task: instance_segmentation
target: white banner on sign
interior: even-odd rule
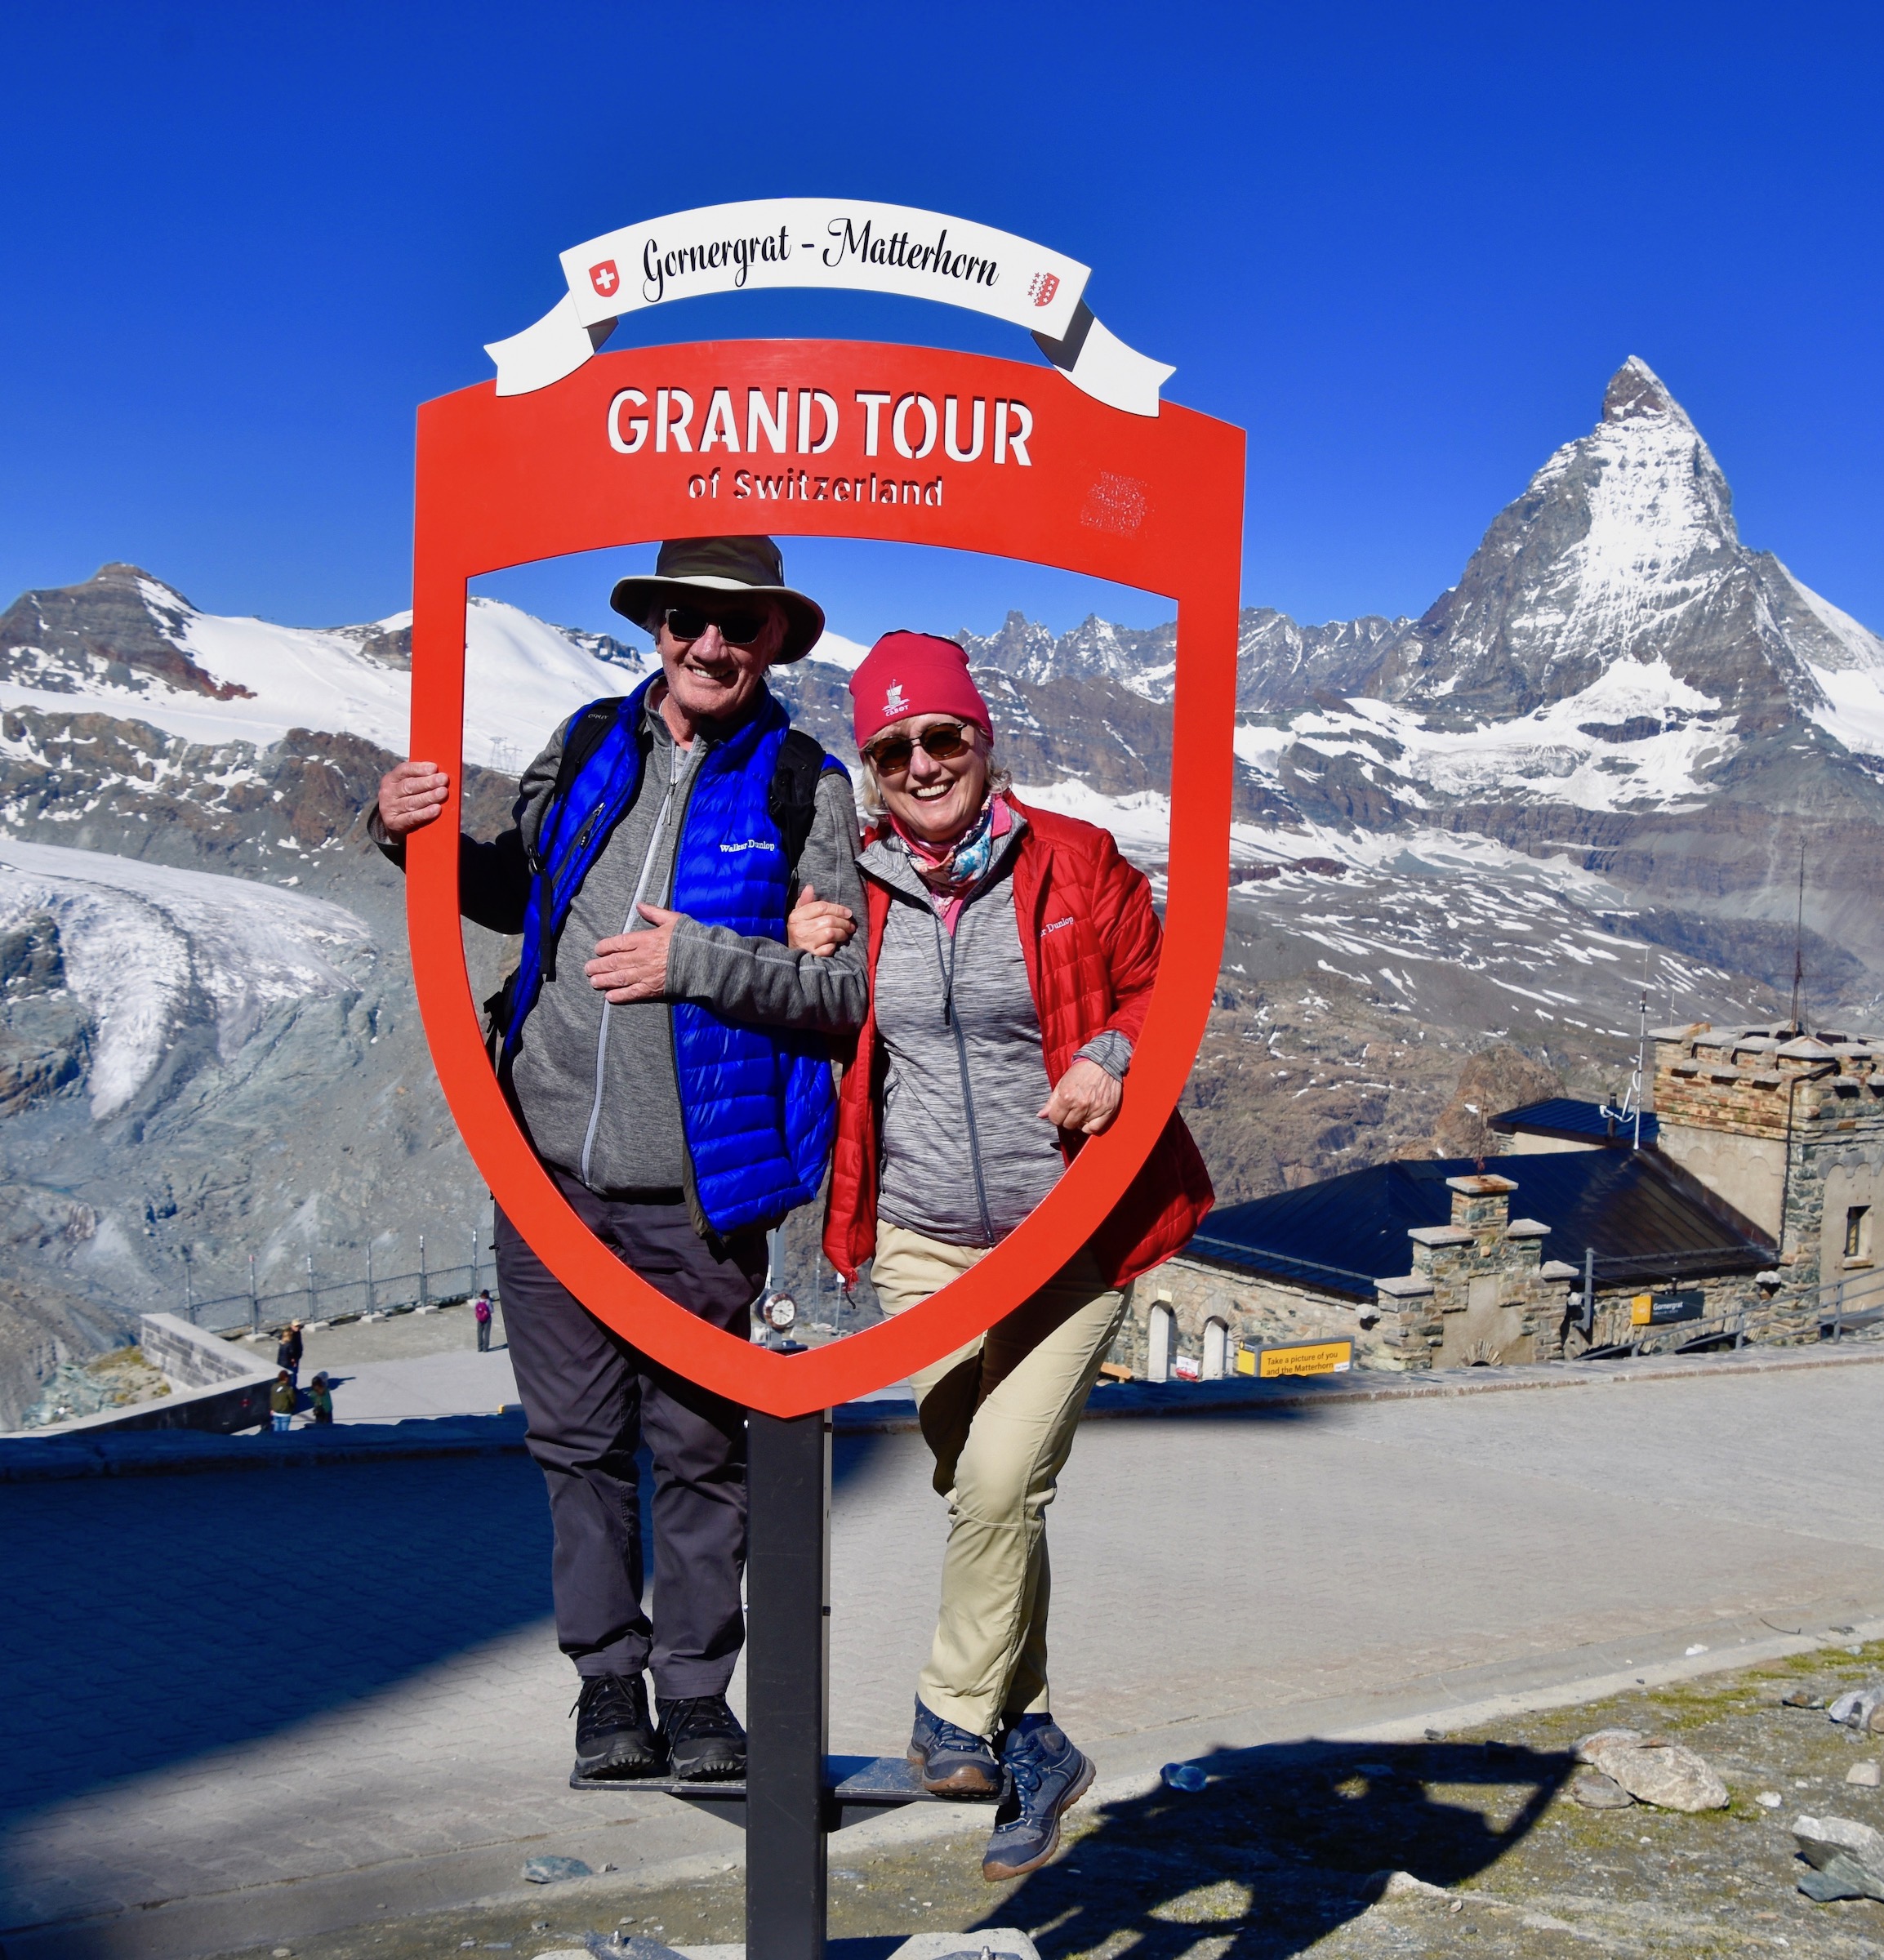
[[[548,314],[521,333],[486,347],[498,368],[497,393],[514,395],[547,386],[578,369],[602,344],[621,315],[700,294],[798,287],[884,292],[961,305],[1031,330],[1053,363],[1086,393],[1125,412],[1156,416],[1161,384],[1175,370],[1127,348],[1098,323],[1083,303],[1088,267],[1014,235],[959,219],[901,206],[832,199],[782,198],[715,206],[623,227],[561,254],[568,293]]]

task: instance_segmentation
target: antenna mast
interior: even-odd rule
[[[1801,1018],[1803,969],[1802,943],[1803,894],[1805,878],[1806,845],[1802,842],[1800,853],[1795,949],[1795,968],[1793,986],[1791,1017],[1793,1034],[1797,1038],[1806,1032]]]
[[[1633,1149],[1638,1152],[1641,1147],[1643,1080],[1647,1033],[1646,1026],[1648,1009],[1646,984],[1640,997],[1638,1045],[1637,1058],[1631,1094],[1634,1107],[1634,1124]]]

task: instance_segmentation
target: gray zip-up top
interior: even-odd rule
[[[892,894],[875,974],[875,1012],[884,1058],[878,1216],[946,1243],[991,1247],[1013,1230],[1053,1187],[1065,1168],[1057,1129],[1038,1116],[1050,1093],[1037,1013],[1029,985],[1010,874],[1026,821],[1017,811],[1015,827],[1000,840],[988,873],[964,905],[951,938],[902,843],[875,840],[865,850],[861,866]],[[1131,1045],[1122,1034],[1109,1030],[1078,1052],[1122,1080],[1130,1062]]]
[[[610,1005],[583,971],[599,940],[647,928],[637,903],[670,906],[677,843],[700,764],[715,738],[703,729],[684,750],[674,739],[651,696],[643,715],[650,746],[639,791],[575,895],[559,942],[553,979],[546,979],[510,1065],[511,1092],[532,1145],[541,1157],[603,1194],[691,1193],[668,1001],[687,999],[743,1023],[835,1032],[861,1026],[868,1005],[862,937],[827,958],[793,953],[785,944],[684,920],[670,943],[666,1000]],[[555,783],[568,723],[523,774],[512,829],[493,844],[461,844],[461,880],[466,915],[497,931],[520,932],[531,889],[521,840],[532,838]],[[813,823],[797,866],[799,880],[863,918],[863,896],[855,862],[857,820],[850,787],[842,776],[827,773],[817,786]],[[402,847],[386,853],[403,862]]]

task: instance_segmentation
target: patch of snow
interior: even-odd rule
[[[869,648],[833,632],[827,628],[806,657],[812,661],[839,667],[848,672],[854,671],[870,651]]]
[[[1404,754],[1386,766],[1403,782],[1460,797],[1498,791],[1547,795],[1549,800],[1595,810],[1679,807],[1681,800],[1703,793],[1702,771],[1726,758],[1739,738],[1719,723],[1696,718],[1717,713],[1721,704],[1674,674],[1664,657],[1619,660],[1579,693],[1560,698],[1519,721],[1485,723],[1467,730],[1428,728],[1416,707],[1372,699],[1353,699],[1347,711],[1316,709],[1294,716],[1289,729],[1240,727],[1236,737],[1238,755],[1254,766],[1274,769],[1274,758],[1291,738],[1328,757],[1352,755],[1378,761],[1380,736],[1400,745]],[[1630,720],[1659,720],[1660,728],[1632,742],[1618,742],[1584,733],[1586,725],[1615,728]]]
[[[345,907],[235,878],[151,864],[101,853],[27,843],[0,835],[0,928],[14,926],[35,911],[51,914],[58,925],[69,985],[95,1018],[99,1034],[90,1079],[93,1116],[109,1117],[131,1101],[190,1014],[195,993],[207,1000],[216,1020],[219,1053],[229,1058],[251,1037],[274,1004],[338,993],[355,987],[374,950],[369,928]]]
[[[1884,675],[1856,667],[1833,669],[1813,666],[1809,670],[1825,697],[1825,703],[1810,711],[1813,722],[1853,753],[1884,758]]]

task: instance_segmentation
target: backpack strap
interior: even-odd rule
[[[555,779],[550,797],[544,802],[537,836],[565,800],[584,766],[599,746],[616,719],[626,697],[600,698],[582,708],[570,724],[559,756]],[[537,881],[539,911],[539,954],[546,978],[554,977],[556,947],[552,930],[553,886],[540,854],[532,844],[527,854],[528,865]]]
[[[808,734],[795,728],[787,731],[778,754],[768,794],[768,812],[780,831],[788,874],[787,909],[796,904],[800,888],[796,868],[813,824],[817,789],[828,762],[822,745]]]

